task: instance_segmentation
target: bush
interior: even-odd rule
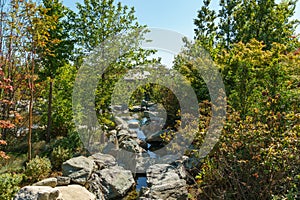
[[[300,161],[299,157],[300,151],[300,144],[297,139],[300,135],[300,116],[296,114],[265,112],[257,112],[256,116],[248,116],[243,121],[238,113],[230,113],[217,149],[208,156],[200,168],[200,172],[196,177],[201,192],[197,198],[202,199],[208,196],[217,198],[224,197],[227,199],[257,199],[269,199],[277,197],[283,198],[283,195],[292,199],[297,194],[297,190],[300,186],[298,179],[298,175],[300,170]]]
[[[6,173],[0,175],[0,200],[7,200],[12,199],[15,194],[16,193],[18,192],[20,188],[19,186],[23,179],[24,175],[20,174],[16,174]]]
[[[25,172],[26,176],[34,182],[39,181],[42,179],[47,177],[51,171],[51,163],[49,159],[45,157],[41,157],[37,156],[36,157],[27,163],[26,166]]]
[[[73,151],[72,153],[74,154],[81,151],[82,149],[82,142],[80,137],[78,133],[77,132],[69,131],[69,132],[67,136],[68,137],[64,137],[55,141],[55,142],[52,146],[53,150],[54,148],[58,148],[59,146],[64,149],[69,149]]]
[[[70,149],[61,147],[62,146],[59,146],[54,148],[51,154],[51,162],[54,169],[60,170],[61,168],[62,163],[71,158],[72,158],[72,153]]]

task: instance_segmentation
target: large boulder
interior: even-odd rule
[[[114,167],[109,168],[98,171],[97,172],[98,175],[101,180],[102,190],[107,200],[108,199],[119,198],[125,196],[127,192],[128,191],[134,186],[135,182],[132,174],[130,170],[126,170],[122,167],[118,166],[114,166]]]
[[[148,168],[152,165],[157,164],[154,162],[156,162],[155,158],[152,158],[144,156],[139,156],[138,158],[137,156],[136,163],[136,170],[135,172],[137,173],[144,174]]]
[[[79,185],[68,185],[70,186],[65,186],[57,187],[60,193],[59,200],[96,200],[96,196],[88,191],[87,189]]]
[[[179,200],[183,200],[187,199],[188,194],[186,181],[184,180],[184,176],[181,171],[179,171],[177,167],[167,164],[157,164],[149,167],[146,174],[147,178],[148,188],[144,188],[141,192],[142,193],[141,198],[146,199],[148,198],[153,199],[158,199]]]
[[[28,186],[24,187],[18,192],[14,198],[14,200],[57,200],[59,197],[60,193],[58,189],[47,186]]]
[[[72,181],[81,185],[85,185],[92,172],[95,167],[95,165],[94,161],[90,159],[83,156],[79,156],[71,159],[63,163],[62,168],[63,175],[66,176],[70,177]]]

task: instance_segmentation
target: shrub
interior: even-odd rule
[[[41,157],[37,156],[36,157],[27,163],[26,166],[25,173],[28,178],[32,180],[31,181],[35,182],[47,177],[51,171],[51,163],[49,159],[45,157]]]
[[[51,162],[54,169],[56,169],[60,170],[61,168],[62,163],[71,158],[72,158],[72,153],[70,149],[61,147],[62,146],[59,146],[54,148],[51,154]]]
[[[58,148],[59,146],[64,149],[68,149],[74,151],[71,153],[76,153],[81,151],[82,147],[82,142],[80,137],[78,133],[76,132],[70,131],[67,136],[57,140],[55,142],[52,146],[53,150],[54,148]]]
[[[256,116],[247,116],[245,120],[241,120],[239,113],[230,113],[217,149],[209,155],[198,171],[201,171],[196,177],[201,192],[197,198],[201,199],[207,196],[219,198],[224,197],[227,199],[271,199],[272,197],[282,197],[282,195],[289,197],[295,195],[298,191],[296,190],[300,185],[297,178],[300,170],[300,161],[299,156],[300,144],[297,139],[300,135],[299,116],[293,113],[287,114],[288,113],[257,112]]]
[[[17,174],[5,173],[0,175],[0,200],[7,200],[12,199],[15,194],[16,193],[17,193],[20,188],[19,186],[23,179],[24,175],[22,174]]]

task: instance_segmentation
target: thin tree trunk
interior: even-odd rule
[[[53,81],[51,78],[49,86],[48,105],[48,107],[47,126],[46,141],[49,142],[50,142],[50,138],[52,129],[52,117],[51,119],[52,111],[52,106],[53,90]]]
[[[33,88],[33,84],[31,81],[30,85],[31,84],[30,94],[29,111],[29,124],[28,141],[28,160],[31,160],[32,158],[32,142],[31,144],[32,132],[33,116],[33,90],[32,86]]]
[[[35,49],[33,49],[30,56],[31,56],[31,61],[30,66],[31,64],[31,68],[29,71],[30,75],[29,80],[30,98],[29,107],[29,124],[28,141],[28,160],[31,160],[32,158],[32,140],[31,142],[32,137],[32,133],[33,117],[33,110],[34,92],[35,88],[34,87],[34,78],[35,64],[35,60],[34,55],[36,55],[36,53]]]

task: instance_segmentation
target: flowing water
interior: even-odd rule
[[[145,142],[146,142],[146,137],[142,129],[142,126],[146,125],[149,122],[147,118],[145,117],[140,120],[138,119],[132,119],[126,122],[130,123],[135,122],[139,122],[140,126],[138,129],[131,129],[137,132],[137,137],[141,140]],[[136,182],[136,190],[139,191],[143,187],[147,187],[147,179],[146,174],[136,174],[136,178],[135,176]],[[148,146],[147,153],[150,158],[157,158],[157,155],[153,152],[150,150],[151,144],[147,143],[147,148]]]

